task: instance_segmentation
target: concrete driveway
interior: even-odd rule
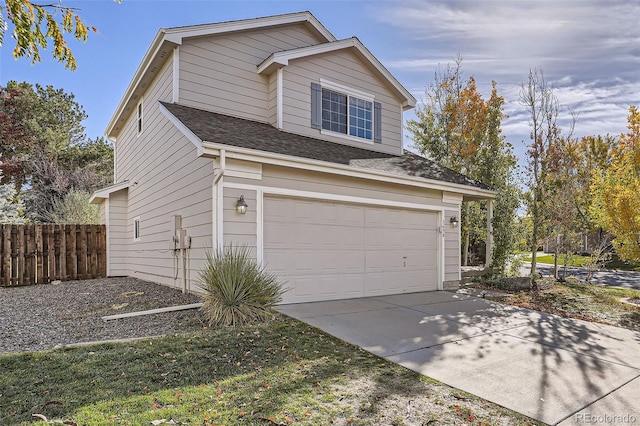
[[[549,424],[593,424],[594,419],[601,424],[640,424],[640,332],[560,317],[500,304],[462,294],[446,292],[426,292],[388,296],[278,306],[279,311],[398,364]]]

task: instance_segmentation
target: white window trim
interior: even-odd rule
[[[141,229],[140,224],[141,226],[140,216],[138,216],[133,219],[133,237],[134,241],[140,241],[141,239]]]
[[[375,98],[375,96],[366,92],[355,89],[336,83],[321,78],[320,81],[322,88],[325,88],[339,92],[365,100],[373,102]]]
[[[320,83],[322,89],[327,89],[347,96],[347,133],[334,132],[323,128],[321,123],[320,133],[324,135],[332,136],[353,141],[373,145],[374,143],[375,119],[374,108],[375,96],[366,92],[355,89],[321,78]],[[370,139],[349,135],[349,98],[351,97],[358,98],[372,103],[372,131],[372,138]]]
[[[324,129],[320,129],[320,134],[325,135],[337,137],[361,143],[374,145],[374,143],[373,139],[359,138],[361,137],[353,136],[348,134],[337,132],[332,131]]]

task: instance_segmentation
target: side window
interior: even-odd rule
[[[134,217],[133,228],[134,241],[140,241],[141,234],[140,233],[140,218],[139,216],[135,218]]]
[[[141,100],[137,107],[137,128],[138,134],[142,133],[143,129],[143,103]]]
[[[381,143],[381,103],[373,101],[372,95],[360,94],[355,90],[341,87],[328,83],[322,84],[312,83],[311,127],[328,131],[332,133],[338,133],[350,138],[363,139],[377,143]]]

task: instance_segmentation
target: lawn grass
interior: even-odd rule
[[[574,255],[569,259],[568,266],[582,267],[590,258],[587,256]],[[554,264],[554,254],[548,254],[540,255],[535,256],[538,263],[550,264]],[[560,266],[564,265],[564,259],[561,255],[558,259],[558,263]],[[531,262],[532,259],[530,255],[521,259],[526,262]]]
[[[640,271],[640,263],[634,263],[626,262],[614,255],[611,260],[605,265],[604,269],[614,269],[622,271]],[[571,266],[584,267],[586,263],[592,259],[588,256],[583,256],[575,254],[570,257],[567,266]],[[553,254],[543,254],[539,253],[536,257],[536,262],[551,265],[554,263]],[[521,258],[523,262],[531,262],[531,253],[528,253],[528,255]],[[564,258],[561,254],[558,258],[558,266],[564,266]]]
[[[436,419],[438,424],[488,425],[493,424],[539,424],[530,419],[489,402],[444,385],[354,347],[295,320],[281,317],[270,323],[238,329],[207,330],[191,334],[130,342],[61,349],[51,351],[0,355],[2,382],[0,390],[0,424],[32,424],[34,413],[67,424],[90,425],[114,424],[123,425],[147,425],[164,420],[170,424],[215,425],[288,425],[348,424],[353,425],[392,424],[427,424]]]
[[[640,271],[640,264],[627,262],[620,260],[615,254],[612,259],[605,265],[605,269],[633,271]],[[582,267],[592,259],[588,256],[576,255],[571,255],[567,266]],[[554,254],[543,254],[539,253],[536,257],[537,263],[550,264],[554,264]],[[523,262],[531,262],[532,258],[529,252],[528,255],[521,258]],[[558,261],[559,266],[564,266],[564,257],[560,254]]]
[[[608,324],[640,331],[640,307],[623,303],[620,299],[627,298],[640,298],[640,291],[636,290],[573,282],[561,283],[555,282],[551,279],[545,279],[543,284],[550,284],[549,289],[536,292],[524,291],[511,294],[507,297],[501,299],[502,302],[544,312],[556,314],[563,316]]]

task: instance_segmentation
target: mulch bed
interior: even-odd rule
[[[184,294],[179,290],[133,278],[125,277],[63,282],[59,284],[50,284],[21,287],[0,288],[0,353],[43,350],[76,343],[164,335],[200,330],[207,326],[200,310],[196,309],[104,321],[103,316],[202,302],[202,297],[191,294]]]

